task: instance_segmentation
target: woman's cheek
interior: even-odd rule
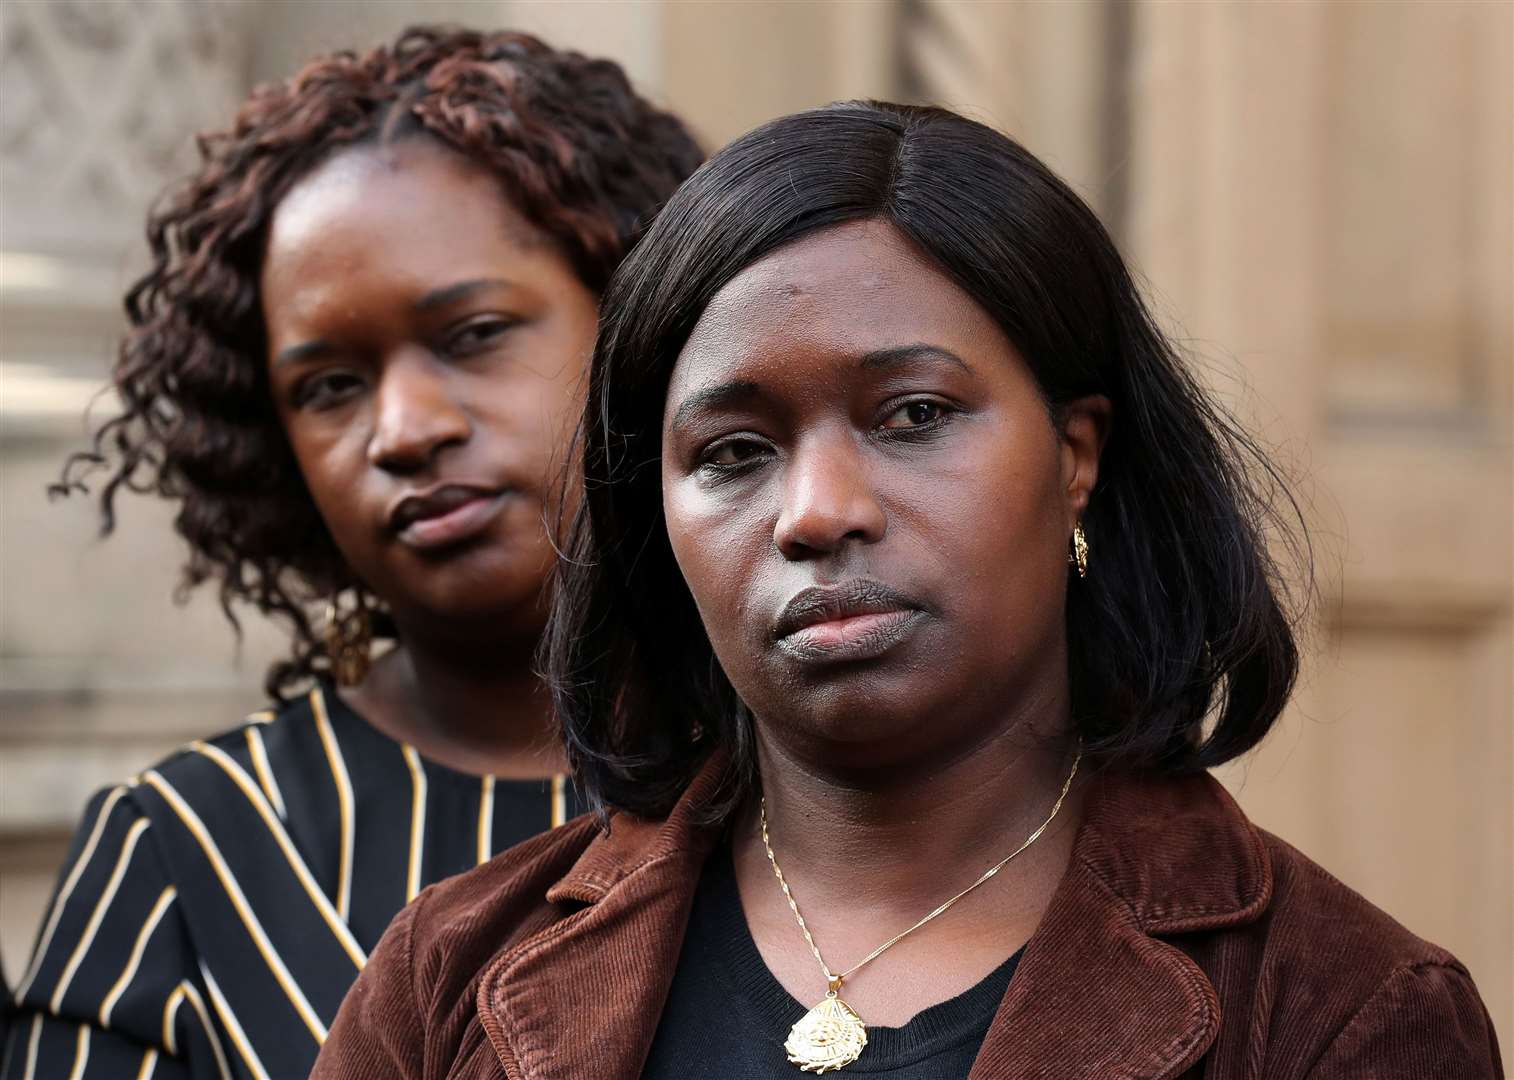
[[[673,483],[664,502],[665,517],[674,558],[706,627],[707,634],[718,651],[728,655],[731,642],[741,635],[746,593],[754,571],[745,515],[703,492],[692,479]]]

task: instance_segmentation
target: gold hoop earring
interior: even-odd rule
[[[1076,566],[1079,578],[1086,578],[1088,566],[1089,545],[1083,528],[1080,522],[1075,524],[1071,540],[1071,549],[1068,556],[1068,564]]]
[[[359,684],[368,672],[371,657],[372,629],[370,614],[362,590],[355,590],[355,608],[345,613],[341,611],[339,602],[340,594],[335,594],[327,604],[324,634],[325,647],[332,675],[338,686],[349,687]]]

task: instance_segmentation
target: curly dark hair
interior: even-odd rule
[[[331,666],[306,610],[314,602],[357,586],[318,513],[276,415],[267,383],[259,284],[266,235],[273,212],[290,187],[339,148],[418,136],[434,137],[494,173],[514,206],[556,244],[596,296],[639,235],[674,189],[703,160],[700,147],[679,119],[638,96],[617,63],[554,49],[528,34],[422,27],[362,55],[345,51],[318,58],[287,82],[259,87],[243,105],[229,130],[197,137],[200,167],[150,213],[146,228],[153,264],[124,298],[130,325],[112,372],[124,410],[97,430],[91,450],[71,456],[54,491],[84,490],[83,474],[105,466],[110,474],[100,494],[101,532],[113,531],[115,498],[122,489],[179,500],[176,528],[191,548],[177,595],[215,579],[223,610],[234,625],[239,601],[288,621],[294,634],[293,654],[270,669],[266,688],[275,697]]]

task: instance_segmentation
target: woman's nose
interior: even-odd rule
[[[369,462],[380,468],[393,472],[412,472],[426,467],[443,448],[466,442],[472,432],[471,420],[451,391],[446,374],[430,355],[412,354],[395,358],[385,365],[376,394],[376,416],[368,451]]]
[[[874,491],[859,450],[848,436],[838,435],[797,450],[783,479],[783,503],[775,526],[774,539],[782,555],[793,561],[835,552],[847,542],[877,543],[886,532],[886,515]]]

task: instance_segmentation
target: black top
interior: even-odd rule
[[[565,777],[520,782],[465,774],[431,762],[374,729],[329,688],[320,687],[217,738],[192,743],[153,769],[95,797],[88,807],[46,916],[35,954],[15,986],[17,1005],[0,1073],[4,1080],[46,1080],[148,1077],[158,1080],[283,1080],[307,1075],[347,990],[394,915],[426,885],[463,870],[580,812]]]
[[[794,999],[769,971],[752,938],[741,903],[728,847],[710,857],[698,887],[674,978],[643,1075],[644,1080],[667,1080],[717,1076],[724,1080],[796,1080],[802,1073],[787,1060],[783,1045],[793,1024],[810,1008]],[[1018,951],[970,990],[922,1011],[900,1028],[867,1026],[867,1044],[858,1060],[844,1068],[843,1074],[870,1074],[901,1080],[960,1080],[968,1074],[1019,961]]]

